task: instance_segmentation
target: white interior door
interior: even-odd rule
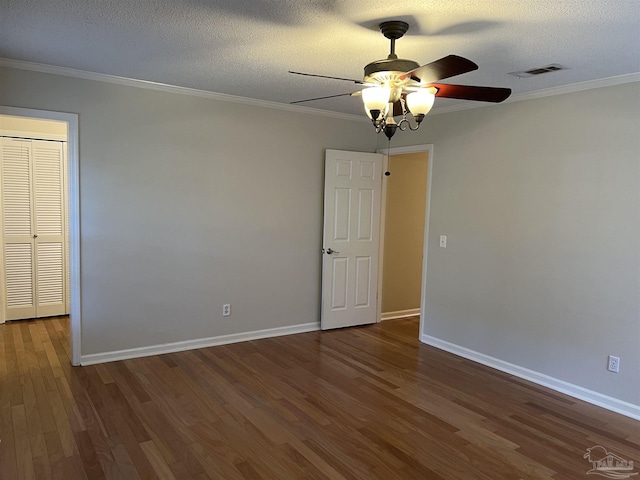
[[[57,142],[11,139],[0,139],[2,165],[1,170],[2,183],[2,226],[4,255],[3,296],[6,321],[66,314],[67,273],[65,241],[66,227],[64,205],[64,169],[62,144]]]
[[[373,323],[377,321],[377,300],[380,222],[383,154],[326,150],[325,161],[324,222],[323,241],[322,298],[321,329],[328,329]]]

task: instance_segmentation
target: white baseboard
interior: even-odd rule
[[[448,342],[428,335],[421,334],[420,338],[421,342],[462,357],[546,387],[573,397],[640,421],[640,405],[635,405],[561,380],[508,362]]]
[[[320,323],[313,322],[304,324],[253,331],[207,338],[190,340],[150,346],[94,354],[82,355],[80,362],[81,366],[86,366],[95,364],[129,359],[177,352],[259,339],[316,331],[320,329]]]
[[[381,314],[381,321],[396,319],[411,317],[420,315],[420,308],[416,308],[414,309],[410,309],[391,312],[386,312]]]

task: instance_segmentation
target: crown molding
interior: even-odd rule
[[[282,103],[213,92],[192,88],[172,85],[155,82],[81,70],[64,67],[0,58],[0,67],[4,67],[65,76],[82,79],[98,81],[120,85],[177,94],[187,95],[214,100],[288,111],[293,112],[360,122],[370,122],[366,117]]]
[[[306,107],[219,93],[143,80],[135,79],[44,64],[28,62],[4,58],[0,58],[0,67],[6,67],[72,77],[76,78],[99,81],[120,85],[199,97],[215,100],[314,115],[353,121],[365,122],[369,123],[369,119],[364,116],[342,113]],[[509,103],[534,99],[635,82],[640,82],[640,72],[581,82],[513,95],[503,103]],[[497,105],[493,103],[471,102],[468,103],[433,109],[429,116]]]
[[[576,83],[516,94],[510,96],[507,100],[501,103],[510,103],[552,96],[589,90],[599,88],[619,85],[636,82],[640,82],[640,73],[632,73],[628,74]],[[470,102],[466,104],[454,105],[448,107],[436,108],[431,111],[428,115],[434,115],[497,105],[493,103]]]

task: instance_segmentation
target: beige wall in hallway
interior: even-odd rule
[[[385,236],[382,295],[382,312],[387,313],[420,308],[422,264],[428,169],[428,152],[392,155],[390,169],[393,175],[386,177],[387,185],[385,222]]]

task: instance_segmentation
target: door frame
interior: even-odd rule
[[[434,144],[423,144],[419,145],[378,149],[376,152],[384,154],[383,163],[383,170],[387,172],[389,164],[389,156],[411,153],[427,152],[428,156],[428,164],[426,201],[424,231],[423,256],[422,266],[421,287],[420,318],[419,335],[424,334],[424,326],[426,323],[426,293],[429,225],[433,171],[434,149]],[[379,256],[378,289],[379,294],[377,301],[377,322],[381,322],[382,310],[382,296],[381,294],[382,284],[386,216],[387,182],[383,181],[382,190],[382,197],[380,231]]]
[[[81,288],[80,217],[80,188],[78,134],[78,115],[76,114],[17,107],[0,106],[0,115],[17,116],[38,119],[61,121],[67,123],[67,178],[69,201],[69,232],[70,292],[67,293],[71,296],[70,309],[70,333],[71,363],[75,366],[80,365],[81,351]],[[4,323],[4,311],[0,308],[0,323]]]

